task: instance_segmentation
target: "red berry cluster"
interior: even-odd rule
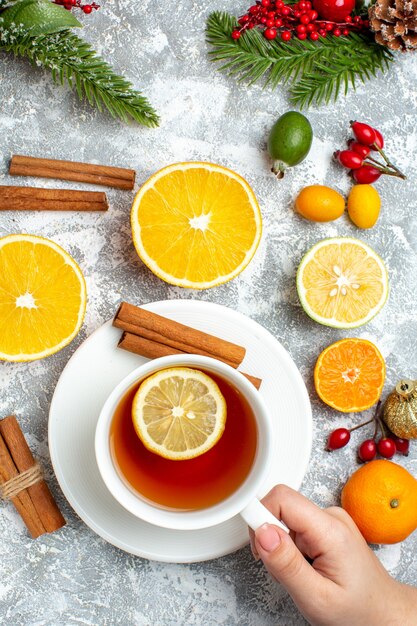
[[[281,0],[257,0],[256,4],[250,7],[245,15],[241,16],[238,21],[240,28],[234,30],[231,35],[233,39],[239,39],[244,31],[259,26],[264,29],[263,34],[267,40],[274,40],[280,34],[282,41],[289,41],[294,34],[300,41],[308,38],[313,41],[317,41],[320,37],[325,38],[329,33],[337,37],[348,36],[350,31],[369,27],[369,21],[357,16],[346,15],[343,22],[337,22],[321,19],[310,1],[301,0],[295,4],[286,4]]]
[[[373,437],[365,440],[361,443],[358,449],[358,457],[360,461],[365,462],[373,460],[379,454],[382,458],[391,459],[396,452],[408,457],[409,449],[409,440],[403,439],[389,432],[386,426],[384,426],[379,416],[380,403],[379,401],[374,417],[370,420],[350,429],[343,428],[339,428],[333,431],[329,436],[327,442],[327,450],[332,451],[339,449],[347,445],[351,437],[351,432],[375,421],[375,428]],[[381,429],[382,436],[377,440],[378,430]]]
[[[82,0],[53,0],[54,3],[63,6],[67,10],[71,10],[75,8],[79,8],[86,14],[91,14],[94,9],[96,10],[100,8],[100,6],[94,2],[90,4],[82,4]]]
[[[397,177],[405,179],[405,175],[394,165],[390,162],[383,150],[384,146],[384,139],[381,133],[369,125],[355,121],[351,121],[350,124],[356,139],[351,138],[348,142],[348,149],[334,152],[335,158],[345,167],[350,170],[350,174],[357,183],[362,184],[370,184],[376,181],[383,174]],[[383,163],[372,156],[372,152],[378,152],[385,162]]]

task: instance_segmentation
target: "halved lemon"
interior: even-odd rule
[[[321,241],[310,249],[302,260],[297,273],[297,288],[302,307],[309,316],[319,323],[337,328],[352,328],[365,324],[377,314],[383,306],[388,296],[388,278],[386,268],[381,258],[367,245],[358,239],[350,238],[329,238]]]
[[[202,162],[185,162],[175,164],[160,170],[144,183],[134,200],[131,215],[133,241],[140,258],[158,277],[171,284],[189,288],[205,289],[219,285],[233,279],[246,267],[253,257],[260,241],[262,228],[261,214],[255,195],[246,181],[233,171],[218,165]]]
[[[53,241],[32,235],[18,234],[0,238],[0,360],[15,361],[30,361],[49,356],[63,348],[76,336],[83,322],[87,300],[85,280],[79,267],[72,257]]]
[[[213,447],[221,437],[225,428],[227,411],[225,400],[217,384],[207,375],[201,371],[189,368],[178,367],[159,371],[142,382],[133,400],[132,411],[133,426],[146,448],[165,458],[173,460],[184,460],[194,458],[203,454]]]

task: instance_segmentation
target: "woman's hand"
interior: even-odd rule
[[[297,492],[283,485],[278,485],[262,500],[266,507],[291,530],[290,536],[276,526],[265,524],[255,532],[250,531],[252,548],[255,558],[261,558],[271,575],[285,587],[307,620],[315,626],[417,626],[417,589],[408,587],[392,579],[367,544],[350,516],[341,508],[333,507],[323,510]]]

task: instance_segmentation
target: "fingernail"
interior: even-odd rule
[[[262,548],[267,552],[271,552],[277,549],[281,542],[281,539],[276,529],[272,526],[268,524],[265,524],[256,530],[256,536],[257,540]]]

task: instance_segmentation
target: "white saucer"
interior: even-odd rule
[[[49,428],[49,445],[52,462],[59,483],[70,504],[89,527],[110,543],[130,553],[149,559],[168,562],[198,562],[222,556],[243,547],[248,541],[247,527],[239,516],[209,529],[190,531],[178,531],[160,528],[139,520],[119,505],[106,488],[97,469],[94,451],[94,438],[97,419],[104,401],[119,381],[146,359],[115,347],[122,331],[114,328],[107,322],[92,334],[76,351],[64,369],[55,390],[50,409]],[[260,325],[243,315],[221,305],[193,300],[170,300],[143,305],[147,309],[245,346],[248,351],[240,370],[264,379],[260,390],[271,412],[276,430],[274,465],[268,480],[259,496],[263,496],[275,483],[282,482],[298,489],[306,471],[311,451],[312,433],[312,419],[309,398],[302,378],[290,356],[277,340]]]

